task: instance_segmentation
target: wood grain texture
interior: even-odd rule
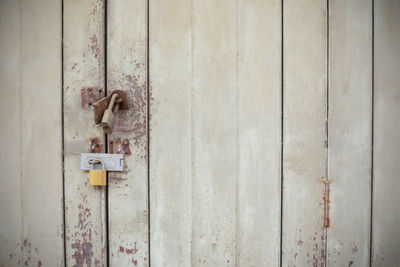
[[[330,1],[329,13],[329,104],[328,149],[330,190],[329,194],[330,206],[330,225],[328,229],[327,262],[328,266],[367,266],[369,262],[370,214],[371,204],[371,159],[372,147],[371,143],[372,125],[372,2],[368,0],[360,0],[356,1]]]
[[[191,266],[192,214],[192,187],[191,132],[192,60],[191,1],[185,0],[180,1],[172,0],[151,0],[150,5],[150,79],[152,90],[150,110],[151,114],[150,125],[150,155],[151,245],[151,262],[153,266]]]
[[[264,4],[260,1],[238,2],[238,14],[234,2],[223,2],[192,3],[185,1],[178,3],[153,1],[150,5],[150,77],[152,86],[150,147],[151,235],[152,264],[166,266],[209,265],[236,265],[236,258],[242,257],[242,264],[277,264],[279,260],[280,189],[280,79],[281,67],[280,63],[281,15],[280,5],[276,0]],[[262,28],[265,33],[261,34],[264,46],[260,45],[258,50],[253,48],[260,39],[256,32]],[[241,188],[236,190],[236,175],[240,179]],[[268,155],[260,155],[265,150],[271,150]],[[262,199],[265,194],[269,195],[268,201]],[[240,239],[236,240],[237,231],[240,231]],[[240,162],[237,175],[236,161]],[[262,145],[254,145],[261,139]],[[236,226],[236,218],[242,222]],[[237,242],[242,245],[236,251]],[[269,16],[261,15],[268,10]],[[236,212],[236,201],[240,205]]]
[[[325,259],[324,214],[324,184],[321,182],[326,180],[327,162],[326,134],[327,102],[327,13],[326,1],[299,0],[293,1],[284,1],[283,13],[284,41],[283,51],[284,55],[283,66],[284,70],[283,91],[283,209],[282,228],[283,232],[282,243],[282,266],[323,266]]]
[[[64,262],[63,235],[62,172],[61,75],[61,2],[43,0],[34,2],[29,1],[1,1],[1,52],[2,56],[1,79],[1,97],[2,101],[1,134],[2,153],[1,168],[5,174],[2,178],[2,192],[7,199],[1,201],[1,264],[5,266],[35,265],[61,266]],[[44,106],[43,99],[49,100]]]
[[[399,140],[400,132],[399,118],[400,114],[400,78],[399,74],[400,64],[400,55],[399,51],[400,43],[400,2],[393,0],[386,0],[382,1],[375,1],[374,56],[374,171],[373,175],[374,179],[373,196],[372,262],[372,266],[400,266],[400,251],[399,247],[400,231],[400,212],[398,208],[400,185],[399,175],[400,171],[400,144]]]
[[[237,88],[238,86],[237,113],[237,161],[238,170],[237,197],[237,248],[238,266],[278,266],[280,249],[280,205],[281,197],[280,193],[281,167],[281,9],[281,1],[247,0],[238,0],[238,27],[237,31],[238,59]]]
[[[233,266],[237,265],[236,256],[236,193],[237,167],[236,163],[237,153],[237,47],[236,37],[237,25],[237,6],[231,1],[209,0],[211,1],[194,1],[192,10],[193,44],[193,67],[192,80],[193,84],[192,107],[192,166],[193,178],[192,193],[192,265],[218,266]]]
[[[21,135],[22,185],[22,237],[27,246],[23,251],[23,264],[55,266],[64,264],[63,244],[62,173],[62,130],[61,79],[62,75],[61,68],[61,3],[49,0],[42,0],[38,1],[20,1],[20,16],[20,74]],[[44,99],[49,100],[43,105]]]
[[[20,18],[19,1],[10,0],[8,1],[0,1],[0,112],[0,147],[2,148],[0,154],[0,168],[2,171],[0,178],[0,250],[0,266],[17,266],[21,264],[22,248],[22,230],[21,226],[22,222],[21,205],[21,167],[22,163],[20,155],[21,151],[21,135],[20,120],[21,116],[20,109],[20,51]]]
[[[117,120],[113,133],[109,138],[109,152],[125,154],[125,170],[121,173],[109,173],[109,235],[110,265],[115,266],[125,266],[130,265],[147,266],[149,262],[148,241],[148,176],[147,159],[148,155],[147,142],[148,122],[147,106],[147,0],[141,0],[129,1],[125,0],[108,1],[107,9],[107,89],[108,93],[116,89],[125,90],[128,96],[129,104],[129,110],[116,113]]]
[[[67,266],[103,266],[107,264],[107,244],[105,210],[105,187],[89,186],[89,172],[80,170],[80,153],[90,152],[91,140],[97,137],[100,150],[105,150],[104,135],[100,127],[94,125],[93,112],[91,104],[102,97],[104,92],[104,1],[92,1],[64,0],[64,120],[65,208],[66,238],[66,250]]]

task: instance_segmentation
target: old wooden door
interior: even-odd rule
[[[400,112],[400,53],[400,2],[395,0],[282,0],[72,0],[56,1],[0,0],[1,171],[0,204],[0,266],[233,266],[399,266],[400,215],[397,211],[400,165],[399,118]],[[80,152],[123,153],[125,158],[124,172],[108,172],[108,187],[93,187],[88,184],[88,173],[80,170]],[[108,136],[93,121],[93,102],[117,89],[127,91],[130,110],[118,112],[113,134]]]

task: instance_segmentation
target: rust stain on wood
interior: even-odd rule
[[[110,138],[109,141],[109,153],[114,154],[123,154],[126,156],[128,156],[132,154],[130,148],[130,144],[129,139],[125,139],[121,141],[121,138]]]
[[[91,153],[103,153],[104,151],[104,147],[99,137],[93,137],[89,139],[88,146],[89,144],[88,152]]]
[[[123,74],[121,80],[115,81],[109,80],[109,88],[117,87],[124,88],[128,97],[129,110],[118,112],[114,129],[114,131],[117,135],[122,134],[128,138],[129,142],[129,149],[125,145],[125,150],[126,156],[133,152],[143,159],[147,157],[147,105],[147,85],[146,81],[142,81],[141,73],[145,73],[140,69],[146,67],[140,63],[133,66],[135,66],[137,74]],[[135,147],[135,149],[131,149],[131,145]],[[150,90],[150,98],[152,99]],[[133,64],[137,63],[136,60]]]
[[[97,87],[86,87],[81,89],[81,108],[85,110],[91,109],[90,108],[91,106],[100,99],[104,97],[104,89]]]

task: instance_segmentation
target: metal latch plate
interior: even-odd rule
[[[105,170],[110,171],[123,171],[124,165],[124,158],[123,160],[124,155],[122,154],[118,154],[98,153],[82,153],[81,156],[81,165],[80,169],[83,170],[90,170],[92,165],[88,162],[91,160],[99,160],[103,161],[105,166]]]

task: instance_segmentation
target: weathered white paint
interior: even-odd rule
[[[375,4],[374,51],[374,141],[373,206],[372,252],[373,266],[400,266],[400,250],[399,246],[400,234],[400,212],[398,206],[400,199],[400,182],[399,178],[400,170],[400,144],[399,140],[400,132],[400,77],[399,73],[400,67],[400,55],[399,51],[400,43],[400,2],[395,0],[376,0]]]
[[[284,56],[283,65],[284,69],[283,92],[283,208],[282,266],[308,266],[312,265],[319,266],[324,263],[325,253],[324,226],[324,186],[323,182],[326,178],[326,161],[327,157],[326,140],[326,130],[327,68],[327,34],[326,1],[298,0],[284,1],[283,14],[284,43],[283,50]]]
[[[237,248],[238,266],[278,266],[280,249],[280,228],[281,174],[281,43],[281,1],[273,0],[238,0],[237,21],[238,25],[237,34],[237,99],[237,194]],[[221,105],[222,110],[226,105]],[[233,116],[230,120],[234,120]]]
[[[280,190],[280,105],[281,55],[280,3],[276,1],[267,2],[238,2],[240,13],[229,12],[229,22],[213,30],[213,20],[225,16],[220,6],[213,2],[193,8],[190,2],[172,3],[153,1],[150,6],[150,77],[152,86],[151,115],[150,172],[151,182],[151,261],[156,266],[220,265],[235,265],[236,257],[244,264],[257,265],[279,263]],[[234,164],[238,161],[238,185],[243,186],[236,192],[236,167],[227,169],[224,165],[225,158]],[[206,15],[206,6],[217,6],[219,13]],[[222,53],[225,41],[229,40],[230,54]],[[217,37],[221,31],[228,32],[229,39]],[[195,174],[192,163],[197,165],[202,174]],[[219,186],[221,176],[229,186],[227,191],[224,184]],[[267,11],[271,12],[270,16],[256,16]],[[242,151],[237,154],[228,152],[238,148]],[[237,250],[236,231],[240,231]],[[256,34],[261,28],[265,31],[262,35]],[[225,205],[232,206],[231,210],[225,211]],[[218,216],[226,213],[229,220]],[[236,19],[240,27],[239,31],[235,28]],[[228,75],[224,66],[228,60]],[[229,225],[229,232],[224,228],[225,223]],[[264,45],[256,45],[261,39]],[[228,112],[223,112],[228,103]],[[210,29],[214,35],[208,37]],[[239,206],[236,214],[236,200]],[[220,81],[220,75],[224,75],[224,79]],[[209,151],[205,151],[202,147],[208,147]],[[230,138],[223,141],[226,135]]]
[[[237,190],[236,186],[237,176],[237,76],[237,6],[231,1],[209,0],[211,1],[193,1],[192,12],[192,37],[193,43],[192,64],[192,194],[192,265],[218,266],[235,266],[237,262],[236,257],[236,212]]]
[[[330,224],[327,236],[327,261],[328,266],[369,266],[369,256],[371,189],[370,185],[371,177],[372,89],[372,1],[368,0],[351,1],[341,0],[339,1],[330,1],[329,13],[329,102],[328,149],[330,190],[329,194],[330,206]]]
[[[105,206],[105,188],[89,186],[89,172],[80,170],[80,153],[88,152],[91,138],[99,138],[104,150],[104,134],[100,128],[94,125],[93,110],[89,104],[100,98],[104,93],[104,6],[103,1],[92,1],[64,0],[64,152],[65,168],[64,172],[65,182],[65,211],[66,233],[66,250],[67,266],[84,265],[102,266],[107,264],[107,257]]]
[[[151,260],[152,266],[191,266],[192,214],[192,159],[191,155],[192,147],[191,129],[192,87],[192,41],[191,16],[192,8],[190,0],[152,0],[149,7],[150,13],[150,63],[150,79],[152,90],[150,110],[151,115],[150,124],[150,176]]]
[[[129,110],[118,112],[113,134],[109,138],[109,152],[113,141],[113,153],[118,153],[118,143],[128,139],[130,153],[122,149],[121,153],[125,153],[125,171],[121,173],[109,173],[109,235],[110,265],[115,266],[126,266],[130,265],[147,266],[149,262],[148,244],[148,200],[147,141],[147,123],[148,119],[147,112],[147,0],[141,0],[129,1],[125,0],[108,1],[107,16],[108,20],[107,29],[108,38],[107,49],[107,87],[108,93],[115,89],[126,90],[129,100]]]
[[[150,186],[151,261],[154,266],[224,265],[277,266],[280,254],[280,197],[281,119],[283,119],[283,215],[282,266],[324,265],[326,252],[328,266],[365,266],[369,264],[370,235],[372,107],[374,110],[374,161],[372,254],[373,266],[400,266],[398,245],[400,216],[395,205],[399,199],[398,167],[400,98],[399,80],[400,4],[393,0],[375,1],[375,93],[372,97],[372,2],[367,0],[345,1],[329,1],[329,36],[327,32],[327,1],[285,0],[283,8],[278,0],[196,1],[150,0],[150,25],[147,25],[147,0],[108,1],[108,92],[117,89],[127,90],[130,100],[130,110],[121,112],[107,148],[115,153],[126,153],[126,170],[123,174],[109,173],[109,244],[106,237],[105,189],[88,186],[88,173],[79,170],[79,154],[88,151],[90,138],[98,137],[105,149],[103,132],[93,124],[93,114],[89,104],[104,94],[104,24],[105,18],[104,1],[64,0],[64,89],[61,88],[61,2],[45,0],[31,2],[2,0],[0,4],[0,146],[0,167],[2,171],[0,193],[0,266],[38,265],[47,266],[64,266],[62,194],[62,91],[64,100],[65,213],[67,265],[107,265],[107,245],[110,249],[111,266],[147,266],[149,261],[148,190]],[[150,150],[148,155],[147,72],[147,26],[150,33],[150,78],[153,89],[149,88],[151,117]],[[324,183],[327,178],[330,182],[330,226],[324,236]],[[283,30],[283,118],[281,114],[281,17],[283,11]],[[327,42],[329,37],[329,88],[327,82]],[[150,155],[150,185],[148,179],[147,159]],[[126,138],[129,142],[129,149],[122,144]],[[325,127],[328,116],[328,134]]]
[[[33,2],[32,1],[0,1],[0,29],[1,39],[0,43],[1,63],[0,71],[1,101],[1,148],[0,161],[2,173],[1,184],[0,240],[1,246],[0,262],[2,266],[33,265],[60,266],[64,263],[63,246],[62,171],[61,76],[61,2],[44,0]]]
[[[22,232],[21,226],[22,222],[21,203],[21,167],[22,163],[20,155],[21,151],[20,104],[20,96],[21,92],[20,87],[20,18],[19,1],[10,0],[8,1],[0,1],[0,112],[0,145],[1,149],[0,156],[0,168],[2,172],[0,179],[0,259],[0,266],[17,266],[21,263],[22,247]]]

